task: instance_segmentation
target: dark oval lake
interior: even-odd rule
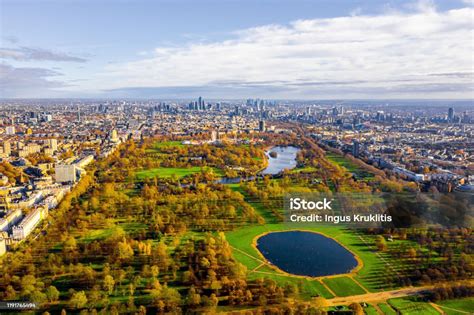
[[[282,232],[272,232],[257,239],[257,248],[267,260],[280,269],[291,274],[315,277],[347,273],[356,267],[358,263],[353,254],[333,239],[324,236],[320,234],[303,231],[286,231]]]

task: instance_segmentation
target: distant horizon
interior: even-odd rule
[[[272,98],[254,97],[232,98],[207,98],[201,95],[194,97],[185,97],[177,98],[141,97],[54,97],[36,98],[32,97],[24,98],[10,98],[0,97],[0,101],[13,100],[86,100],[90,101],[95,100],[138,100],[143,101],[143,100],[166,101],[185,101],[194,100],[201,96],[204,101],[244,101],[250,99],[254,100],[275,101],[279,101],[312,102],[310,101],[319,102],[345,102],[356,101],[379,102],[385,101],[390,102],[445,102],[449,101],[454,102],[474,102],[474,99],[439,99],[419,98],[421,99],[412,98],[398,99],[394,98],[390,99],[386,98],[374,99],[336,99],[338,98],[330,99],[324,99],[310,98],[306,99],[288,98]]]

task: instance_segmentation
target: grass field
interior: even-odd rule
[[[154,143],[153,148],[156,149],[164,148],[169,147],[181,147],[185,145],[180,141],[165,141],[161,142],[158,142]]]
[[[368,305],[364,310],[365,314],[370,315],[379,315],[379,314],[375,308],[374,306],[370,305]]]
[[[307,166],[305,167],[295,168],[290,171],[290,173],[308,173],[313,172],[317,170],[315,167]]]
[[[384,277],[403,271],[404,265],[399,260],[388,257],[385,253],[381,253],[376,250],[374,236],[360,234],[356,231],[347,229],[340,225],[324,225],[285,223],[278,222],[273,214],[263,203],[247,194],[239,184],[234,184],[230,187],[244,196],[246,202],[252,206],[265,220],[265,225],[247,225],[235,230],[226,233],[227,239],[233,248],[233,257],[246,266],[249,272],[249,278],[268,277],[282,284],[286,281],[301,281],[302,277],[293,277],[266,266],[265,260],[252,245],[254,238],[266,232],[288,230],[307,230],[321,233],[338,241],[359,257],[363,264],[362,268],[352,275],[354,280],[346,277],[339,277],[327,282],[325,278],[323,283],[338,296],[347,296],[355,294],[361,294],[398,288],[386,281]],[[306,279],[302,284],[302,291],[308,292],[303,295],[307,298],[315,293],[325,297],[331,297],[332,293],[321,283]]]
[[[290,280],[294,282],[302,278],[294,277],[293,281],[291,276],[285,275],[263,265],[263,260],[256,249],[252,246],[252,242],[255,237],[266,232],[294,229],[304,229],[322,233],[337,240],[349,248],[362,260],[364,265],[355,278],[358,281],[369,291],[379,291],[380,275],[385,273],[386,269],[385,265],[369,246],[362,242],[358,235],[340,226],[331,225],[329,226],[320,226],[308,225],[295,227],[295,226],[282,223],[275,223],[271,224],[248,226],[232,231],[226,233],[226,237],[233,249],[234,258],[246,266],[250,273],[249,278],[268,277],[282,283]],[[335,293],[342,296],[346,296],[352,294],[362,294],[366,292],[351,279],[347,278],[349,280],[335,280],[329,282],[336,289]],[[308,291],[317,292],[322,296],[327,297],[331,296],[328,290],[323,287],[320,283],[316,284],[306,280],[303,284]],[[349,290],[341,288],[346,284],[350,284]]]
[[[471,298],[467,298],[451,300],[447,300],[438,302],[436,304],[440,306],[446,314],[451,315],[460,315],[468,313],[473,314],[474,314],[474,299],[472,296]]]
[[[410,298],[398,298],[394,299],[387,300],[388,302],[393,308],[397,310],[403,315],[439,315],[439,312],[434,309],[431,305],[425,302],[420,302]]]
[[[111,236],[114,232],[114,228],[107,228],[105,229],[98,229],[92,230],[86,235],[82,238],[82,241],[86,243],[89,243],[95,240],[105,239]]]
[[[385,315],[397,315],[397,313],[389,304],[385,303],[379,303],[377,306],[380,308]]]
[[[330,161],[335,164],[343,167],[347,169],[348,172],[352,173],[361,178],[365,180],[369,180],[374,178],[374,176],[370,173],[362,169],[358,166],[343,156],[338,155],[333,153],[327,152],[326,154],[326,158]]]
[[[160,167],[162,168],[156,168],[144,170],[137,171],[136,174],[137,179],[142,180],[148,178],[158,177],[163,178],[170,178],[175,175],[180,178],[193,174],[200,173],[204,168],[200,167],[178,168],[166,168]],[[218,176],[224,175],[220,169],[212,168],[213,172]]]
[[[350,296],[354,295],[363,294],[367,292],[362,288],[355,282],[349,277],[336,277],[332,278],[323,279],[323,282],[338,296]]]

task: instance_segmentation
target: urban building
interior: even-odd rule
[[[64,165],[58,164],[55,168],[55,181],[58,183],[72,183],[76,182],[77,178],[76,173],[76,165],[72,164],[68,164]]]

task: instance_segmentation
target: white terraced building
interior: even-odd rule
[[[11,211],[10,211],[6,216],[0,219],[0,232],[5,232],[7,231],[20,220],[22,216],[22,212],[21,209],[16,209]]]
[[[20,223],[18,226],[13,227],[12,231],[13,233],[13,239],[18,240],[22,240],[26,238],[34,229],[41,221],[41,220],[47,216],[48,211],[47,207],[37,207],[30,212]]]

